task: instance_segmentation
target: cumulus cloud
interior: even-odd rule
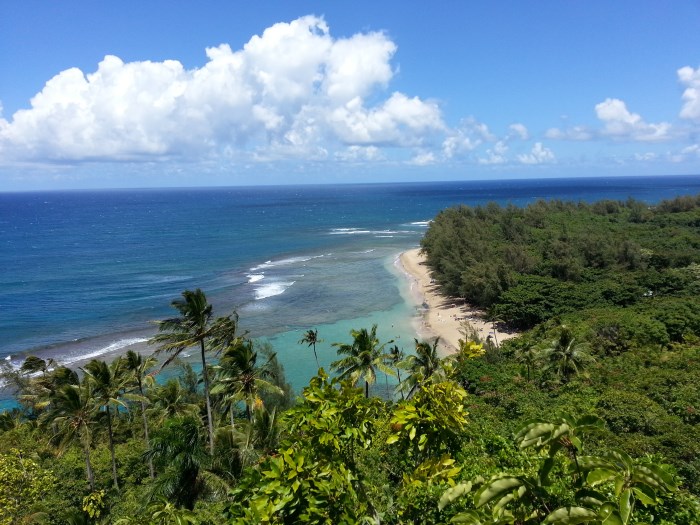
[[[679,81],[686,87],[682,95],[682,99],[684,103],[680,113],[680,117],[686,119],[696,120],[700,121],[700,67],[695,70],[687,65],[677,71]]]
[[[394,75],[391,62],[397,46],[382,32],[370,32],[339,39],[333,38],[324,19],[308,15],[288,23],[277,23],[251,39],[238,51],[225,44],[206,49],[207,62],[201,67],[188,70],[177,60],[126,62],[115,56],[106,56],[90,74],[73,67],[57,74],[31,99],[29,108],[20,110],[6,120],[0,116],[0,159],[40,161],[129,160],[187,157],[244,156],[260,160],[292,156],[323,158],[335,150],[347,154],[346,146],[420,146],[430,134],[445,131],[438,104],[396,92],[381,100],[381,94]]]
[[[477,121],[473,118],[469,118],[462,121],[456,129],[450,130],[449,134],[444,140],[442,144],[443,155],[447,158],[451,158],[474,150],[485,142],[491,142],[497,139],[489,130],[487,125]]]
[[[538,164],[555,162],[555,157],[552,151],[548,148],[544,147],[541,142],[534,143],[534,145],[530,153],[518,155],[518,160],[524,164]]]
[[[520,123],[514,123],[509,126],[509,139],[515,139],[528,140],[529,136],[528,130],[527,130],[526,126]]]
[[[625,140],[650,141],[660,141],[668,139],[671,126],[669,123],[646,123],[639,114],[632,113],[628,110],[624,101],[617,99],[609,98],[595,106],[596,116],[605,124],[602,134],[616,139]]]
[[[420,166],[424,166],[434,164],[437,160],[435,156],[432,152],[422,152],[415,155],[409,162],[409,164]]]
[[[509,149],[505,142],[506,141],[499,141],[491,148],[486,150],[486,157],[479,158],[478,162],[485,165],[492,164],[504,164],[507,160],[505,156]]]
[[[380,149],[375,146],[366,146],[368,147],[354,145],[346,148],[335,153],[335,158],[339,160],[348,162],[369,161],[375,161],[384,159]]]

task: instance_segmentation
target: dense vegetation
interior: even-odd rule
[[[447,295],[467,297],[471,303],[486,309],[495,317],[516,328],[528,329],[553,317],[575,312],[584,316],[594,309],[629,311],[628,318],[619,322],[628,325],[635,313],[645,322],[631,337],[636,342],[664,345],[683,340],[684,333],[700,331],[700,303],[696,300],[700,287],[700,196],[665,201],[652,208],[632,199],[626,202],[603,201],[592,204],[551,201],[539,201],[525,208],[491,205],[473,208],[464,206],[445,210],[438,214],[421,243],[435,278]]]
[[[173,305],[177,316],[159,322],[159,333],[151,340],[161,361],[131,352],[109,364],[95,359],[77,372],[31,356],[18,371],[6,370],[3,377],[14,386],[20,409],[0,414],[0,525],[19,523],[209,524],[238,523],[468,523],[555,524],[700,523],[700,331],[697,293],[700,282],[700,198],[682,198],[650,209],[638,202],[583,204],[544,202],[522,209],[511,207],[459,208],[442,212],[432,224],[422,244],[437,280],[446,292],[486,306],[495,320],[530,330],[500,346],[483,340],[467,325],[459,354],[440,360],[436,342],[416,341],[409,355],[392,342],[378,341],[375,327],[352,330],[347,341],[336,343],[335,379],[321,369],[295,401],[272,349],[239,333],[236,314],[216,318],[202,291],[186,291]],[[377,397],[387,375],[396,376],[400,383],[393,400]],[[313,353],[323,334],[308,329],[297,351]],[[199,350],[199,373],[176,358],[188,347]],[[177,376],[159,384],[154,379],[163,366],[180,368]]]

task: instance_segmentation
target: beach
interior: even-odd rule
[[[425,257],[419,248],[403,251],[398,260],[398,264],[409,280],[411,293],[417,305],[421,306],[422,314],[417,321],[416,331],[421,339],[441,338],[437,349],[443,357],[457,352],[459,346],[458,339],[465,339],[465,331],[469,326],[478,332],[481,339],[485,340],[490,336],[498,344],[507,339],[514,337],[516,333],[503,332],[485,320],[483,312],[468,305],[463,300],[447,298],[440,294],[437,286],[432,279],[429,269],[425,263]]]

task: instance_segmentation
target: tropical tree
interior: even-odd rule
[[[439,343],[439,337],[434,340],[432,345],[425,341],[420,342],[414,338],[416,354],[408,357],[406,363],[406,367],[409,375],[401,386],[401,391],[408,391],[408,398],[412,395],[418,387],[441,369],[441,360],[437,352],[437,347]]]
[[[92,393],[94,401],[100,409],[105,409],[108,434],[108,441],[111,458],[113,479],[115,488],[119,489],[115,455],[113,426],[111,406],[127,408],[125,403],[121,399],[127,384],[127,378],[124,373],[121,359],[115,360],[111,366],[102,360],[92,359],[83,369],[85,376],[84,381],[92,383]]]
[[[541,357],[541,352],[537,347],[531,344],[527,344],[516,349],[515,354],[515,360],[520,363],[526,366],[527,381],[529,382],[531,378],[531,370],[534,369]]]
[[[209,304],[203,291],[199,288],[194,291],[186,290],[182,293],[183,299],[174,300],[170,305],[180,313],[178,317],[157,321],[159,333],[149,340],[149,344],[158,344],[156,354],[164,352],[172,354],[164,362],[161,369],[169,364],[178,357],[181,352],[192,346],[199,346],[200,350],[206,407],[210,453],[213,453],[214,443],[214,433],[210,395],[210,389],[206,356],[206,340],[212,337],[222,337],[222,327],[230,328],[232,324],[225,321],[212,322],[212,314],[213,306]]]
[[[202,434],[199,421],[190,417],[179,417],[166,420],[162,427],[156,430],[153,434],[150,447],[147,453],[160,468],[160,474],[153,484],[152,499],[164,498],[177,506],[192,510],[196,501],[205,491],[206,485],[203,475],[204,468],[208,465],[210,458],[206,452],[206,439]]]
[[[578,374],[590,363],[594,361],[593,357],[587,352],[586,345],[577,342],[569,328],[562,325],[558,338],[551,342],[550,346],[543,350],[542,355],[545,362],[546,360],[545,370],[550,372],[557,378],[564,382],[568,382],[572,376]]]
[[[20,372],[30,374],[41,373],[44,377],[53,367],[54,369],[57,365],[56,361],[51,358],[45,360],[36,356],[30,355],[25,358],[25,359],[20,368]]]
[[[396,344],[390,348],[387,363],[394,368],[396,372],[399,385],[398,389],[401,395],[402,399],[404,399],[404,394],[403,390],[401,386],[402,381],[400,372],[401,368],[405,366],[405,361],[406,357],[404,352]]]
[[[318,329],[309,329],[304,335],[300,341],[299,339],[299,344],[308,344],[313,350],[317,365],[317,370],[320,366],[316,350],[316,345],[324,340],[318,338]]]
[[[274,353],[262,367],[257,365],[257,353],[251,340],[245,340],[229,346],[222,354],[218,364],[213,368],[216,372],[217,383],[212,390],[212,394],[222,394],[229,411],[232,428],[234,424],[233,410],[236,403],[243,401],[245,405],[247,419],[252,421],[253,413],[252,408],[258,398],[258,393],[264,391],[282,395],[284,391],[273,383],[268,365],[274,357]]]
[[[530,447],[548,452],[536,476],[519,474],[499,473],[488,479],[480,477],[466,483],[461,483],[447,490],[439,502],[439,508],[442,509],[464,495],[473,492],[472,508],[454,516],[452,522],[473,524],[538,523],[557,525],[589,524],[594,525],[626,525],[637,522],[633,516],[637,503],[649,507],[662,503],[663,497],[677,490],[676,480],[666,465],[656,464],[648,459],[635,460],[622,451],[608,450],[597,456],[579,456],[583,449],[582,435],[602,429],[603,423],[598,417],[590,415],[576,419],[567,414],[549,420],[528,421],[515,436],[521,450]],[[549,480],[549,475],[556,462],[559,466],[556,484]],[[562,500],[562,484],[573,497]]]
[[[90,452],[93,440],[93,428],[99,409],[94,400],[91,381],[84,381],[77,385],[65,385],[53,394],[48,410],[41,415],[40,422],[53,427],[56,431],[52,438],[58,442],[60,452],[71,443],[79,442],[84,454],[87,480],[91,491],[95,491],[95,484],[94,473],[91,461]]]
[[[385,374],[394,376],[394,371],[385,364],[390,356],[384,352],[385,345],[393,343],[393,340],[380,344],[377,335],[377,326],[375,323],[369,331],[367,329],[353,330],[350,333],[353,338],[352,344],[340,343],[334,343],[333,346],[337,347],[337,354],[345,357],[332,363],[331,367],[337,371],[341,379],[350,379],[354,386],[362,378],[365,382],[365,396],[369,398],[369,385],[376,383],[376,371],[379,370]]]
[[[161,426],[168,418],[182,417],[187,416],[199,420],[200,406],[192,402],[192,393],[187,389],[182,386],[179,378],[171,378],[166,383],[151,390],[149,398],[151,402],[150,406],[147,410],[148,415],[154,418],[156,423]]]
[[[153,384],[153,376],[148,373],[157,363],[156,358],[151,356],[145,358],[139,353],[129,350],[123,358],[123,364],[126,371],[128,371],[130,380],[134,385],[140,397],[141,412],[145,443],[147,449],[149,445],[149,429],[146,411],[147,398],[145,396],[144,386]],[[149,473],[152,480],[155,476],[155,473],[152,460],[148,457],[149,469]]]

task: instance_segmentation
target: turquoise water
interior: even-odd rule
[[[243,328],[273,344],[294,387],[300,389],[316,371],[312,350],[297,343],[307,329],[316,328],[324,341],[318,348],[321,364],[326,367],[336,357],[332,342],[349,342],[349,330],[378,324],[381,340],[394,339],[408,350],[415,335],[411,319],[416,314],[393,263],[400,251],[417,246],[429,220],[444,207],[460,204],[477,205],[492,201],[522,205],[540,198],[593,201],[604,198],[622,200],[632,197],[651,203],[678,195],[700,193],[700,177],[644,177],[356,185],[6,193],[0,195],[0,332],[2,336],[0,358],[16,366],[28,352],[76,366],[93,357],[114,355],[130,348],[150,353],[144,342],[153,332],[151,321],[171,316],[170,302],[186,289],[202,288],[215,308],[215,316],[238,310]]]

